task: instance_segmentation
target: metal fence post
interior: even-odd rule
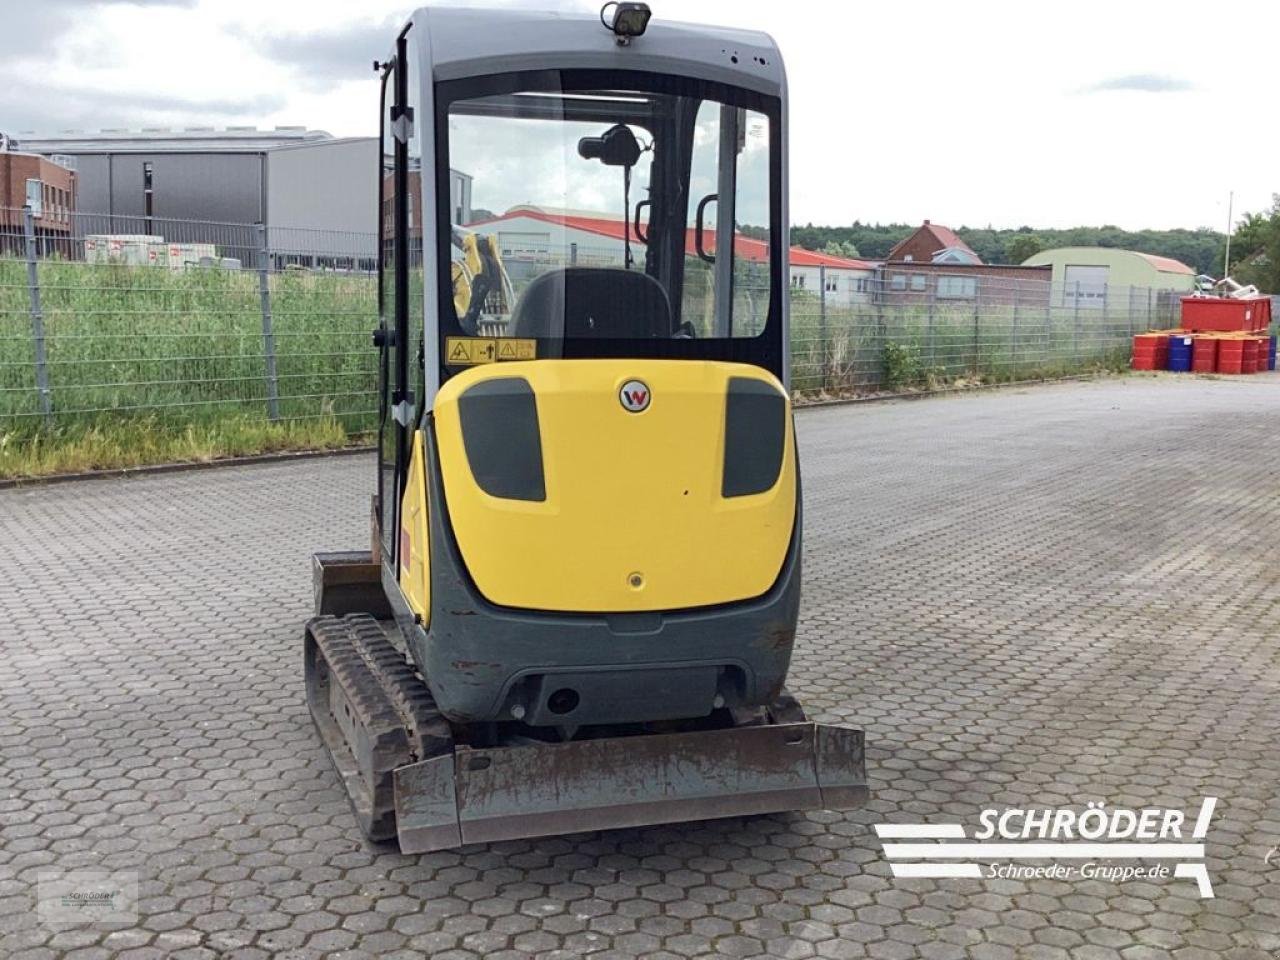
[[[46,342],[37,264],[37,246],[32,208],[27,204],[23,209],[24,231],[30,313],[33,335],[35,375],[40,408],[47,425],[52,425],[52,400],[49,380]]]
[[[975,278],[974,299],[973,363],[972,368],[974,377],[980,374],[981,362],[980,333],[980,301],[982,285],[981,278]]]
[[[819,354],[821,358],[819,374],[820,388],[825,389],[828,384],[830,361],[830,344],[827,324],[826,269],[825,265],[819,265],[819,284],[820,290],[819,313]]]
[[[276,355],[271,308],[270,283],[270,265],[266,229],[262,222],[257,222],[256,226],[258,250],[257,254],[262,323],[268,415],[271,420],[279,420],[278,378],[276,364]]]
[[[1055,319],[1054,309],[1055,305],[1054,287],[1051,280],[1048,285],[1045,303],[1044,320],[1044,333],[1042,357],[1042,363],[1046,363],[1057,354]],[[1062,287],[1062,296],[1065,300],[1065,287]]]
[[[1079,349],[1080,327],[1080,304],[1081,282],[1076,280],[1074,294],[1073,333],[1073,360],[1078,362],[1080,358]]]
[[[1012,325],[1010,335],[1010,370],[1016,369],[1019,341],[1019,319],[1020,283],[1015,277],[1013,285]]]
[[[926,329],[926,336],[928,347],[928,369],[933,372],[937,367],[936,318],[937,306],[937,281],[929,287],[928,294]]]
[[[883,389],[885,382],[885,362],[886,330],[885,307],[887,298],[892,295],[891,282],[887,287],[883,274],[881,274],[880,290],[876,300],[876,307],[875,328],[871,339],[872,347],[872,354],[876,361],[873,366],[874,374],[873,389],[878,390]]]

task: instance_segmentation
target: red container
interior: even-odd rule
[[[1270,299],[1266,297],[1239,299],[1208,297],[1181,297],[1181,324],[1183,328],[1196,332],[1211,331],[1251,331],[1265,329],[1270,321]]]
[[[1218,341],[1218,354],[1217,372],[1225,374],[1242,374],[1244,344],[1244,340],[1235,338],[1225,338]]]
[[[1167,334],[1136,334],[1133,339],[1133,347],[1132,370],[1163,370],[1167,366],[1168,356],[1168,342],[1169,338]]]
[[[1259,351],[1257,338],[1249,337],[1243,339],[1242,367],[1241,373],[1256,373],[1258,369],[1258,357]]]
[[[1214,338],[1205,336],[1197,336],[1193,341],[1192,372],[1198,372],[1211,373],[1216,371],[1218,340]]]

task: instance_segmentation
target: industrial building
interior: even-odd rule
[[[1170,292],[1192,292],[1195,288],[1195,271],[1189,266],[1171,258],[1115,248],[1091,247],[1065,247],[1040,252],[1027,259],[1023,266],[1050,267],[1058,305],[1102,308],[1106,305],[1109,287],[1112,295],[1129,295],[1131,291],[1145,289]]]
[[[373,201],[379,188],[379,151],[376,137],[341,138],[303,127],[277,127],[269,131],[250,127],[63,132],[55,135],[20,134],[15,138],[23,151],[65,157],[76,173],[84,233],[144,235],[167,233],[170,240],[216,243],[222,254],[251,262],[257,246],[253,224],[265,223],[269,248],[277,262],[370,269],[376,256],[377,207]],[[459,223],[470,219],[470,177],[453,171],[451,190]]]
[[[50,135],[19,133],[16,138],[23,152],[72,157],[79,182],[79,206],[84,212],[125,217],[148,217],[242,223],[266,222],[268,211],[268,155],[273,149],[286,146],[344,143],[325,132],[296,127],[280,127],[266,132],[247,127],[232,127],[222,130],[210,128],[115,130],[88,133],[73,131]],[[369,140],[371,156],[376,149]]]

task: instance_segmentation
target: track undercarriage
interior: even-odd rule
[[[530,728],[519,723],[451,724],[437,709],[429,689],[404,653],[393,620],[377,616],[386,613],[379,568],[367,554],[329,554],[316,556],[317,616],[305,628],[306,695],[314,721],[347,790],[362,830],[373,841],[398,840],[404,853],[425,852],[478,842],[772,812],[861,806],[867,795],[862,731],[807,721],[797,701],[785,694],[768,707],[747,711],[719,710],[699,720],[578,729],[570,740],[554,728]]]

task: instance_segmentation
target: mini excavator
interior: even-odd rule
[[[414,13],[380,71],[379,290],[380,423],[370,550],[315,555],[316,616],[305,626],[304,661],[308,706],[366,836],[413,853],[487,841],[784,811],[859,807],[867,797],[863,731],[810,721],[786,687],[800,607],[801,497],[788,371],[787,95],[782,59],[772,39],[760,33],[651,21],[647,4],[621,1],[593,16],[431,7]]]

